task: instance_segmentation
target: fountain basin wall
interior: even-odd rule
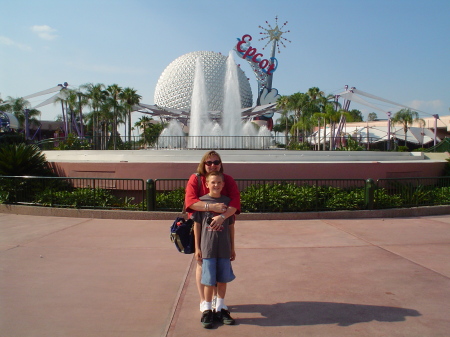
[[[444,158],[440,160],[429,160],[421,153],[374,152],[324,151],[247,150],[219,150],[224,164],[225,173],[232,175],[236,179],[371,179],[413,177],[427,177],[440,176],[446,163]],[[75,151],[44,151],[47,159],[60,176],[75,177],[104,178],[166,179],[174,178],[185,179],[195,172],[201,158],[206,150],[147,150],[125,151]]]

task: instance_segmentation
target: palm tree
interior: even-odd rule
[[[289,96],[280,96],[277,101],[277,108],[281,110],[282,110],[281,114],[284,119],[285,125],[285,146],[289,145],[288,144],[288,123],[289,103]]]
[[[84,130],[83,111],[83,107],[88,106],[89,102],[89,99],[87,95],[83,92],[81,86],[76,92],[78,99],[76,104],[78,112],[79,120],[78,120],[80,127],[80,136],[84,138]]]
[[[80,135],[76,121],[75,114],[79,108],[78,109],[79,103],[78,104],[79,99],[78,92],[79,91],[71,89],[65,89],[61,90],[59,96],[56,98],[55,103],[61,102],[63,109],[63,122],[65,123],[66,133],[69,134],[73,133],[73,128],[77,129],[77,134]]]
[[[92,124],[92,136],[95,144],[98,137],[99,125],[99,121],[101,106],[104,102],[106,98],[106,94],[104,90],[105,86],[99,83],[94,85],[93,83],[88,83],[79,87],[86,91],[86,95],[88,98],[88,103],[92,110],[90,116]]]
[[[319,109],[320,113],[322,113],[324,117],[324,141],[323,149],[325,152],[326,148],[326,134],[327,116],[331,114],[331,109],[338,110],[340,109],[340,105],[339,103],[335,101],[335,96],[331,94],[329,94],[326,96],[322,95],[318,98],[316,99]]]
[[[309,88],[306,94],[310,97],[311,101],[314,101],[319,98],[324,96],[324,92],[322,91],[317,87],[312,87],[310,88]]]
[[[113,138],[113,131],[112,133],[114,122],[113,123],[114,117],[112,110],[113,110],[109,101],[106,99],[100,107],[99,116],[99,128],[101,131],[101,149],[107,149],[110,139],[108,136],[109,135]],[[111,134],[108,133],[111,131]]]
[[[406,145],[407,139],[407,135],[408,127],[414,123],[415,122],[420,122],[423,124],[425,124],[424,120],[419,118],[419,116],[418,112],[408,109],[404,108],[395,113],[395,114],[392,119],[393,124],[400,124],[403,126],[403,130],[405,135],[405,147]]]
[[[317,133],[318,135],[318,139],[317,144],[318,144],[317,148],[320,152],[321,138],[321,123],[323,120],[324,124],[324,128],[326,128],[326,119],[324,113],[320,112],[315,112],[312,116],[312,121],[314,124],[317,123],[318,129]],[[326,139],[325,137],[324,141],[325,143],[325,139]]]
[[[31,105],[29,102],[21,97],[15,98],[8,96],[5,102],[8,103],[1,108],[6,112],[12,113],[18,120],[21,128],[25,129],[32,124],[39,125],[39,120],[35,117],[40,116],[41,112],[36,109],[28,109]],[[26,117],[28,117],[28,125],[26,125]],[[28,134],[28,130],[25,130],[25,134]]]
[[[153,118],[146,116],[142,116],[135,124],[136,127],[138,127],[143,130],[142,135],[141,133],[142,138],[141,143],[145,146],[148,144],[152,144],[156,142],[164,127],[164,125],[162,124],[156,123],[152,123],[153,119]]]
[[[122,92],[122,88],[116,84],[112,84],[112,85],[107,86],[106,91],[108,95],[107,100],[109,107],[111,107],[113,112],[113,118],[112,133],[114,145],[114,149],[116,149],[117,141],[117,137],[118,133],[117,130],[119,122],[119,115],[121,111],[119,102],[120,100],[120,93]]]
[[[131,142],[131,112],[133,111],[133,107],[138,104],[139,104],[141,97],[142,96],[138,95],[136,90],[128,87],[123,89],[119,96],[125,109],[126,113],[126,117],[128,117],[128,142]]]
[[[347,113],[343,110],[336,110],[332,104],[327,104],[325,107],[325,117],[330,123],[330,128],[331,132],[330,137],[330,150],[334,150],[334,133],[336,124],[340,121],[341,116]]]
[[[299,138],[299,130],[302,129],[303,139],[304,140],[306,131],[311,128],[311,121],[309,117],[311,116],[311,99],[307,94],[299,92],[289,96],[288,102],[289,101],[288,105],[290,110],[294,111],[296,122],[293,127],[293,133],[295,131],[297,142]]]

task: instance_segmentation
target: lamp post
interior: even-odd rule
[[[437,132],[437,120],[439,119],[439,115],[437,114],[435,114],[433,115],[434,119],[434,146],[436,146]]]
[[[25,140],[28,141],[29,139],[29,111],[30,111],[29,109],[25,109],[24,113],[25,115]]]
[[[391,112],[389,111],[387,112],[388,120],[388,124],[387,139],[388,137],[387,149],[389,152],[390,148],[390,141],[391,137],[390,133],[391,127]]]

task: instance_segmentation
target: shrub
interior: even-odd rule
[[[51,170],[49,167],[45,157],[37,145],[29,145],[22,143],[18,144],[13,144],[5,145],[0,147],[0,175],[9,176],[49,176],[53,175]]]
[[[398,146],[397,149],[398,152],[409,152],[409,148],[406,146]]]
[[[0,190],[0,204],[3,204],[8,202],[9,198],[9,192],[4,190]]]
[[[0,146],[2,146],[12,144],[16,144],[25,143],[25,139],[24,134],[20,133],[7,133],[5,134],[1,134],[0,137]]]
[[[450,204],[450,187],[438,187],[434,189],[433,199],[439,204],[443,205],[444,204]]]
[[[309,143],[305,142],[298,142],[292,141],[286,148],[289,150],[311,150],[312,148],[312,147]]]
[[[111,191],[98,188],[93,189],[91,188],[81,188],[79,189],[60,191],[54,191],[50,189],[45,190],[36,196],[36,202],[45,206],[58,206],[79,208],[83,207],[102,208],[137,208],[140,206],[142,210],[142,204],[132,205],[133,198],[129,198],[121,199],[114,196]]]
[[[69,134],[66,140],[61,140],[59,141],[59,145],[54,148],[56,150],[82,150],[91,149],[91,144],[85,139],[81,139],[77,137],[77,136],[73,134]]]
[[[396,194],[392,195],[391,196],[385,188],[380,188],[375,191],[374,196],[374,200],[375,208],[381,209],[386,208],[397,208],[402,206],[403,202],[401,196]]]
[[[344,210],[361,209],[365,208],[365,188],[357,188],[359,189],[347,190],[342,190],[335,193],[333,195],[330,199],[327,200],[325,204],[327,209],[334,210]]]
[[[159,193],[157,193],[156,197],[156,201],[157,209],[166,210],[181,210],[184,204],[185,188],[181,187],[177,189],[172,191],[166,191]]]
[[[352,209],[353,205],[339,205],[336,194],[340,193],[341,199],[346,192],[341,189],[329,186],[303,185],[297,185],[293,183],[285,183],[281,184],[269,184],[251,185],[241,192],[241,207],[243,212],[291,212],[321,210],[326,208],[337,209]]]

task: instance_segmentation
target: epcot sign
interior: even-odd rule
[[[276,70],[278,63],[276,57],[271,57],[272,62],[266,59],[262,59],[263,54],[257,52],[257,49],[250,46],[250,42],[252,39],[251,35],[247,34],[242,36],[242,39],[238,39],[239,42],[236,45],[236,51],[242,58],[252,62],[260,68],[265,74],[270,75]]]

